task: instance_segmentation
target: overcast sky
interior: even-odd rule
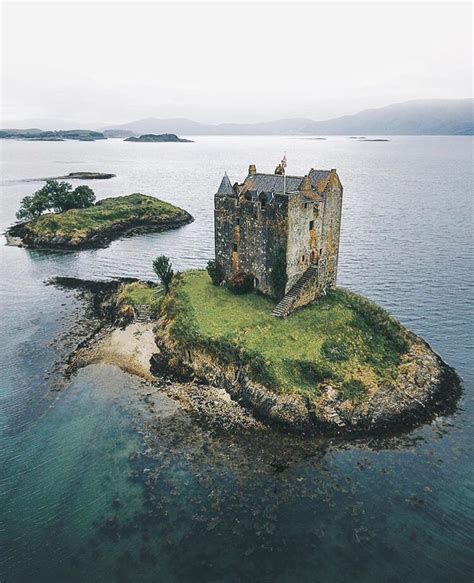
[[[205,122],[248,122],[291,117],[329,118],[364,109],[417,98],[470,98],[472,89],[472,26],[471,3],[289,3],[98,3],[35,3],[6,3],[2,5],[2,125],[13,127],[16,120],[45,118],[71,121],[96,127],[147,117],[185,117]]]

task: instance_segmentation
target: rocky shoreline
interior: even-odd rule
[[[160,351],[155,358],[155,366],[178,379],[196,378],[204,383],[225,389],[232,399],[251,412],[255,418],[265,423],[290,432],[312,435],[345,436],[385,435],[405,431],[432,420],[437,416],[453,413],[462,391],[462,382],[455,370],[444,362],[423,339],[405,329],[412,343],[411,348],[402,358],[395,386],[380,386],[373,396],[359,403],[352,403],[342,398],[340,392],[329,384],[322,386],[320,396],[314,399],[299,393],[279,394],[250,379],[245,366],[238,362],[231,362],[202,347],[185,345],[173,338],[172,329],[173,322],[162,316],[156,328],[156,341]]]
[[[358,407],[348,408],[333,388],[327,385],[317,405],[302,395],[279,395],[249,380],[244,369],[239,363],[225,364],[201,349],[181,347],[170,338],[169,323],[163,319],[143,325],[116,318],[117,310],[116,296],[119,286],[124,280],[109,282],[85,282],[71,278],[60,278],[53,283],[84,290],[90,308],[92,320],[101,322],[71,355],[66,374],[71,375],[79,368],[98,361],[115,364],[127,372],[140,376],[154,385],[157,391],[170,397],[200,423],[214,431],[260,431],[272,428],[281,431],[304,435],[321,435],[346,438],[370,436],[383,437],[403,433],[439,416],[454,413],[462,390],[461,380],[453,369],[440,358],[424,340],[410,333],[413,343],[398,379],[396,389],[381,387],[374,397]]]
[[[79,239],[68,236],[46,235],[35,233],[30,230],[28,222],[19,223],[9,228],[5,233],[7,244],[15,246],[42,249],[70,250],[107,247],[113,240],[122,237],[152,232],[161,232],[177,228],[193,222],[194,218],[190,214],[183,210],[181,216],[153,221],[149,219],[140,220],[136,218],[125,221],[120,221],[107,228],[89,231],[83,238]]]

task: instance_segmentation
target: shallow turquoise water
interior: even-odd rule
[[[1,247],[3,328],[0,343],[2,382],[0,390],[0,582],[126,581],[279,581],[430,581],[472,581],[472,546],[474,506],[472,459],[473,424],[472,321],[472,138],[396,137],[387,143],[362,143],[335,137],[323,142],[290,138],[202,137],[194,144],[67,143],[2,142],[1,227],[11,223],[20,198],[41,185],[20,179],[91,170],[116,172],[117,180],[90,184],[100,196],[138,191],[167,198],[192,212],[197,222],[173,232],[121,239],[106,249],[71,253],[53,253]],[[121,275],[152,278],[151,260],[164,251],[179,269],[203,265],[212,254],[212,194],[225,168],[233,181],[242,178],[250,162],[269,172],[286,149],[292,173],[306,172],[309,167],[337,167],[345,187],[340,283],[371,297],[428,340],[465,380],[465,394],[458,414],[418,430],[403,440],[364,444],[335,444],[322,441],[304,442],[287,437],[251,438],[213,437],[181,418],[156,421],[157,459],[129,460],[131,452],[146,450],[136,412],[141,410],[135,391],[138,381],[113,367],[98,365],[81,370],[61,393],[47,391],[59,376],[53,365],[68,352],[62,341],[50,343],[74,322],[80,310],[76,297],[43,283],[55,274],[99,278]],[[278,474],[271,463],[287,459],[289,468]],[[130,472],[138,472],[139,480],[131,480]],[[153,484],[145,483],[152,469]]]

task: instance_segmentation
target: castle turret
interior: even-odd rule
[[[230,181],[226,172],[225,172],[216,195],[219,196],[235,196],[235,193]]]

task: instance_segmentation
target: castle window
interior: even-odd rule
[[[236,225],[239,226],[240,224],[240,220],[239,216],[236,220]]]
[[[233,252],[237,252],[238,251],[238,247],[237,243],[234,243],[233,246]]]
[[[304,209],[307,209],[308,207],[308,203],[304,203]]]
[[[265,200],[261,200],[261,208],[264,209],[266,205],[266,201]]]
[[[304,264],[306,257],[305,255],[302,255],[302,261]]]
[[[314,220],[312,220],[311,222],[310,220],[309,226],[309,230],[314,230]]]

